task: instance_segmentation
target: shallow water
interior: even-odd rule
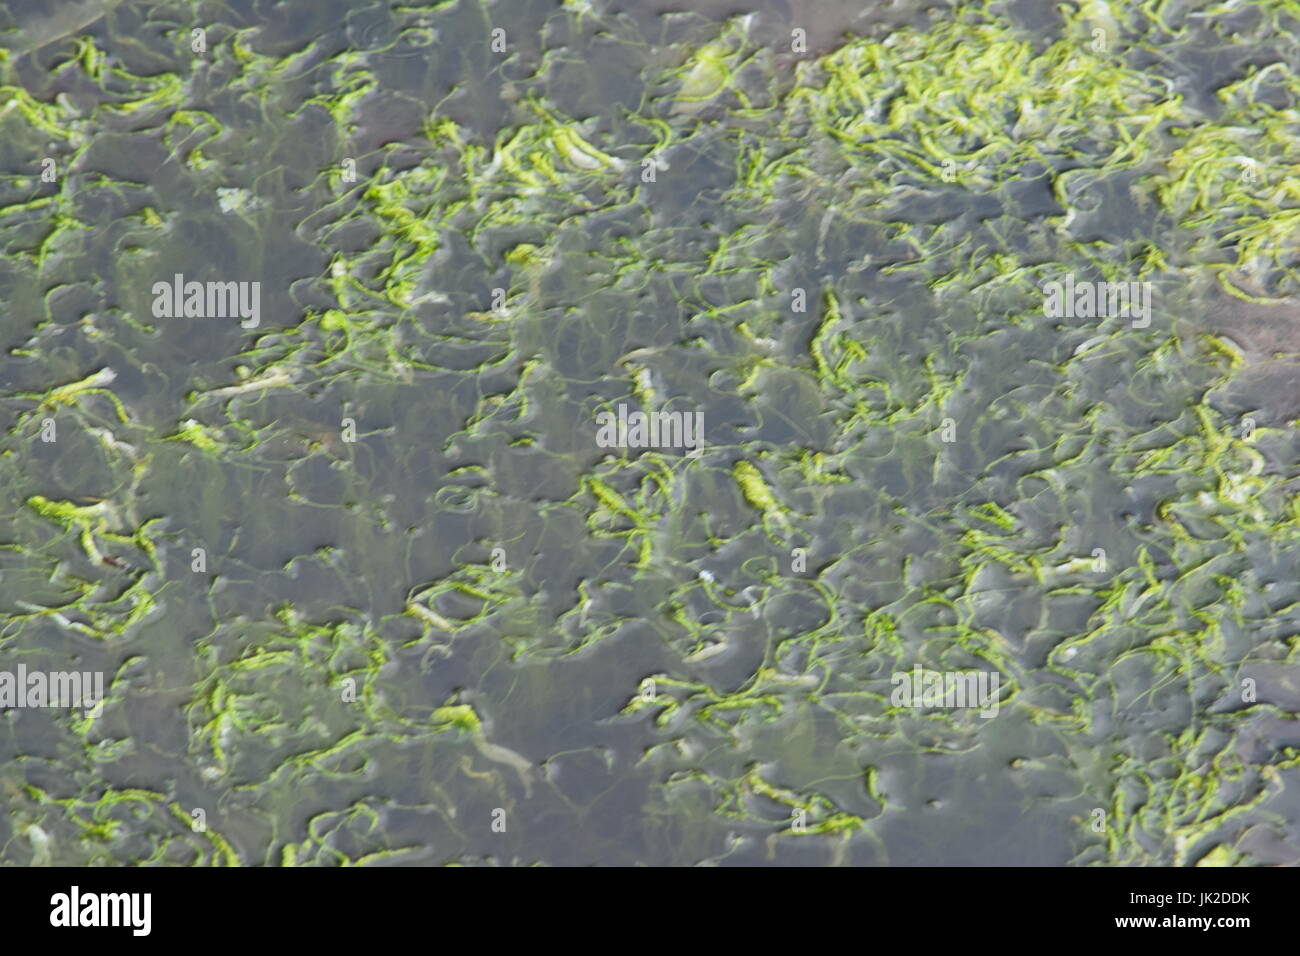
[[[96,720],[68,707],[0,709],[0,861],[26,863],[1073,864],[1296,863],[1297,857],[1297,591],[1295,258],[1290,222],[1300,64],[1276,4],[1207,17],[1195,2],[1163,13],[1170,34],[1127,7],[1050,18],[1034,3],[933,14],[922,4],[860,5],[744,4],[576,3],[211,5],[127,0],[67,35],[20,7],[0,99],[0,222],[5,436],[0,451],[0,669],[103,671],[110,691]],[[1063,276],[1153,283],[1150,323],[1046,316],[1042,286]],[[618,407],[704,415],[704,450],[602,448],[595,415]],[[998,713],[891,704],[894,678],[915,668],[1000,675]],[[260,320],[156,316],[154,282],[260,282]],[[1267,302],[1246,303],[1222,290],[1221,273]],[[33,496],[96,511],[41,513]]]

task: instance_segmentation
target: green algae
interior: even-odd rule
[[[361,865],[465,860],[757,861],[916,862],[945,862],[943,833],[977,859],[1006,858],[980,822],[992,802],[1053,833],[1036,861],[1184,865],[1254,863],[1259,833],[1285,833],[1297,758],[1284,733],[1300,704],[1278,676],[1295,672],[1297,505],[1290,426],[1224,397],[1249,362],[1232,343],[1189,325],[1206,282],[1255,300],[1295,294],[1297,74],[1287,3],[1253,4],[1260,62],[1198,91],[1197,59],[1227,46],[1212,4],[1067,7],[1053,36],[1033,35],[992,3],[923,27],[850,40],[793,68],[753,40],[745,21],[695,23],[661,46],[577,3],[543,17],[545,52],[484,60],[483,23],[514,24],[504,7],[389,11],[435,58],[395,58],[396,40],[363,51],[222,24],[201,64],[178,37],[164,69],[147,68],[113,33],[64,45],[31,91],[3,64],[3,239],[14,418],[4,445],[4,576],[33,589],[5,608],[0,650],[55,664],[67,634],[111,674],[125,653],[146,661],[117,675],[102,719],[44,721],[70,780],[57,795],[28,781],[28,741],[6,732],[4,859],[42,862],[173,862]],[[199,269],[202,255],[276,288],[262,328],[176,327],[149,315],[150,279]],[[1147,330],[1110,318],[1063,323],[1043,316],[1041,284],[1063,274],[1158,283],[1161,305]],[[695,461],[666,450],[596,449],[594,413],[617,404],[704,409],[709,443]],[[914,667],[1001,674],[1000,716],[894,705],[889,676]],[[124,703],[161,694],[181,712],[179,752],[154,745]],[[152,175],[96,151],[95,134],[126,127],[133,149],[156,139]],[[603,46],[630,65],[616,80],[585,75],[560,38]],[[104,787],[116,764],[174,783],[176,793]],[[96,175],[37,186],[32,172],[50,149],[58,167]],[[618,837],[599,832],[599,800],[617,800]],[[598,83],[609,108],[593,114],[573,90]],[[96,94],[76,104],[51,92],[72,78]],[[34,454],[42,419],[55,416],[57,447]],[[573,782],[593,753],[602,794]],[[508,833],[491,832],[484,807],[508,810]],[[133,214],[107,229],[95,204]],[[213,818],[205,832],[188,828],[196,806]],[[490,122],[465,106],[486,101],[501,113]],[[54,452],[96,465],[55,468]]]

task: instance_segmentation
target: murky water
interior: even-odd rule
[[[1300,65],[1283,5],[1162,4],[1160,17],[1114,3],[1048,13],[1041,4],[641,3],[123,3],[7,7],[0,101],[0,386],[0,670],[103,672],[108,694],[93,720],[80,708],[0,705],[0,860],[6,863],[427,864],[1271,864],[1299,860],[1296,419],[1300,412],[1296,183]],[[1044,286],[1070,281],[1151,284],[1149,315],[1046,314]],[[602,443],[598,414],[702,415],[702,449]],[[998,677],[990,709],[897,701],[898,686],[917,671]],[[224,283],[255,283],[257,313],[229,304]],[[184,282],[223,283],[221,299],[202,295],[188,317]]]

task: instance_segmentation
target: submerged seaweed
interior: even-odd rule
[[[0,719],[0,861],[330,864],[466,862],[1251,863],[1296,861],[1300,513],[1293,399],[1274,394],[1296,351],[1300,67],[1294,2],[1068,3],[1045,24],[998,2],[901,25],[844,13],[857,34],[801,54],[759,17],[630,16],[602,3],[378,5],[341,16],[337,4],[283,5],[263,24],[197,2],[113,3],[62,41],[44,24],[0,60],[0,226],[7,427],[0,450],[0,665],[104,671],[103,714],[9,710]],[[153,317],[153,283],[175,276],[262,283],[262,323]],[[1046,316],[1042,288],[1067,272],[1091,281],[1152,283],[1151,322]],[[623,403],[646,412],[703,412],[704,448],[600,448],[595,417]],[[999,674],[998,713],[898,705],[893,677],[920,669]]]

